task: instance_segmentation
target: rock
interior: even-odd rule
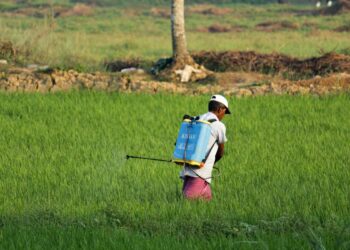
[[[68,70],[68,72],[70,75],[74,75],[76,78],[79,74],[77,71],[73,70]]]
[[[26,68],[12,67],[11,67],[6,71],[10,74],[17,75],[15,74],[20,74],[24,72],[25,73],[31,74],[32,72],[32,71]]]
[[[53,85],[51,79],[51,78],[48,79],[39,81],[37,89],[38,92],[43,93],[49,92],[49,91]]]
[[[108,91],[113,92],[118,91],[120,86],[118,82],[117,81],[113,81],[109,83]]]
[[[106,90],[108,87],[108,83],[106,82],[98,81],[94,83],[93,88],[95,90]]]
[[[238,96],[238,92],[241,90],[238,88],[232,88],[234,89],[227,90],[223,92],[224,96]]]
[[[241,97],[244,96],[252,96],[253,93],[252,92],[250,89],[241,89],[237,92],[237,96]]]
[[[7,65],[8,64],[7,60],[1,59],[0,61],[0,65]]]
[[[299,93],[303,95],[306,95],[310,93],[310,88],[306,87],[304,87],[300,86],[299,89]]]
[[[45,66],[39,66],[37,70],[36,70],[37,72],[46,73],[48,74],[54,72],[54,69],[51,68],[47,65],[43,65]]]
[[[55,84],[52,88],[51,87],[49,91],[55,93],[60,91],[60,88],[56,85]]]
[[[37,88],[36,84],[25,84],[23,87],[23,91],[26,92],[36,92]]]
[[[80,82],[84,88],[89,89],[91,89],[94,85],[93,81],[89,79],[80,79]]]
[[[272,82],[270,86],[271,88],[271,92],[275,94],[281,94],[283,93],[282,86],[279,84]]]
[[[289,85],[287,88],[287,92],[290,94],[295,94],[299,93],[299,86],[295,84],[291,84],[293,85]]]
[[[181,81],[181,82],[185,83],[189,82],[193,73],[197,73],[198,74],[202,73],[202,70],[195,69],[195,68],[187,64],[183,70],[176,70],[175,73],[176,75],[180,75]]]
[[[31,64],[27,65],[27,68],[34,71],[38,70],[39,66],[40,65],[34,64]]]
[[[7,77],[9,85],[12,85],[17,87],[18,85],[19,87],[19,79],[17,75],[10,75],[9,77],[8,75],[8,79]]]
[[[141,85],[139,82],[132,82],[129,87],[130,87],[130,90],[134,92],[138,92],[139,89],[140,91]]]
[[[265,89],[261,87],[254,87],[250,88],[250,89],[253,95],[259,96],[260,95],[264,95],[265,93]]]
[[[6,85],[6,91],[10,92],[14,92],[17,91],[17,86],[12,85],[8,85],[7,87]]]
[[[2,91],[6,91],[6,86],[1,84],[0,85],[0,93]]]
[[[65,75],[61,73],[63,72],[59,72],[59,73],[52,74],[52,76],[54,83],[55,83],[53,87],[53,91],[59,91],[57,90],[65,91],[69,90],[73,87],[72,86],[64,76]]]
[[[5,79],[1,79],[0,77],[0,89],[1,91],[5,91],[8,84],[8,81]]]
[[[329,89],[325,86],[319,86],[318,88],[314,90],[314,93],[318,95],[324,95],[329,93]]]
[[[146,72],[144,70],[139,68],[132,67],[130,68],[126,68],[121,70],[120,72],[123,73],[135,73],[142,74]]]
[[[28,66],[27,64],[27,69],[29,69],[29,70],[41,73],[50,73],[54,72],[54,69],[51,68],[47,65],[41,65],[33,64],[29,64]]]
[[[161,58],[163,59],[159,59],[155,64],[153,68],[152,66],[151,72],[152,74],[157,75],[163,70],[171,64],[173,60],[172,58]]]

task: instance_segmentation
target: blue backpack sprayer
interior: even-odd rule
[[[173,155],[173,159],[169,160],[136,156],[127,155],[125,159],[139,159],[157,161],[172,163],[175,163],[179,165],[189,165],[195,167],[202,168],[205,164],[206,161],[216,142],[216,140],[210,147],[208,151],[208,147],[211,133],[211,123],[216,121],[215,119],[207,121],[201,120],[197,117],[192,117],[188,115],[185,115],[178,134]]]

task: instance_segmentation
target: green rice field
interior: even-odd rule
[[[229,98],[230,108],[234,113],[224,118],[228,139],[224,158],[217,164],[222,173],[213,180],[213,200],[209,202],[188,202],[181,197],[181,181],[178,176],[180,169],[178,165],[138,160],[125,160],[128,154],[170,159],[183,114],[200,114],[206,112],[209,96],[190,96],[159,94],[153,95],[92,92],[78,92],[47,94],[0,93],[0,249],[204,249],[350,249],[350,169],[350,98],[348,94],[319,97],[307,96],[268,96],[249,98]]]

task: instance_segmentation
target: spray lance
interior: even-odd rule
[[[178,165],[184,165],[179,163],[173,160],[169,160],[154,158],[144,157],[140,156],[136,156],[126,155],[126,160],[133,159],[147,160],[154,161],[169,163],[176,163]],[[213,169],[217,170],[219,173],[215,176],[210,177],[213,178],[220,176],[220,171],[217,167],[213,167]],[[197,173],[192,170],[198,177],[204,180],[209,179],[211,178],[203,178],[197,174]]]
[[[209,142],[211,134],[211,124],[217,120],[210,120],[208,121],[200,120],[199,117],[192,117],[188,115],[185,115],[182,122],[175,145],[175,149],[173,155],[173,159],[168,160],[164,159],[154,158],[139,156],[126,155],[126,160],[133,159],[146,160],[162,162],[171,163],[175,163],[178,165],[188,165],[196,168],[200,168],[204,167],[205,163],[209,156],[217,141],[210,145],[209,150],[208,149]]]
[[[126,158],[127,160],[132,159],[136,159],[147,160],[156,161],[163,162],[172,163],[175,161],[171,160],[160,159],[154,158],[144,157],[140,156],[136,156],[126,155]]]
[[[198,141],[199,136],[193,135],[194,131],[190,131],[194,129],[195,122],[199,119],[196,117],[192,117],[188,115],[183,115],[183,122],[180,129],[177,140],[175,144],[174,160],[169,160],[139,156],[126,155],[127,160],[131,159],[135,159],[155,161],[162,162],[171,163],[175,163],[180,164],[187,163],[191,165],[190,162],[193,163],[192,159],[187,160],[191,154],[193,154],[192,150],[188,150],[191,148],[195,148],[197,146],[199,139]],[[195,136],[197,139],[196,141],[192,141]],[[195,131],[198,133],[199,131]],[[191,144],[189,148],[189,144]]]

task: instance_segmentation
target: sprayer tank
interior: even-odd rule
[[[203,166],[206,156],[208,148],[209,141],[211,133],[211,126],[209,122],[200,120],[195,121],[185,119],[181,125],[180,129],[176,143],[176,147],[173,156],[173,161],[179,163],[185,163],[196,166],[201,167]]]

